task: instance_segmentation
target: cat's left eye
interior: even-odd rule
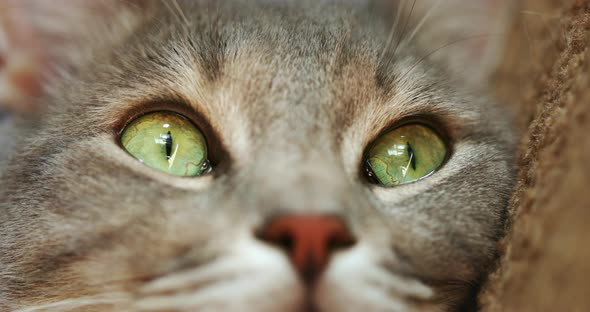
[[[386,133],[377,138],[368,150],[365,160],[368,173],[371,178],[377,183],[386,187],[390,187],[413,182],[428,176],[433,173],[441,167],[447,156],[447,148],[445,143],[439,134],[429,127],[421,124],[407,124]]]
[[[126,126],[121,135],[120,140],[123,147],[133,156],[141,162],[150,167],[176,176],[191,177],[198,176],[206,172],[209,168],[209,163],[207,157],[207,146],[204,136],[196,126],[185,117],[172,112],[163,111],[151,113],[138,117]]]

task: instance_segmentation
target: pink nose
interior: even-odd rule
[[[354,238],[344,223],[338,218],[333,216],[315,215],[288,215],[274,218],[267,224],[262,229],[259,233],[260,239],[283,249],[287,252],[292,263],[304,281],[311,284],[323,271],[328,263],[331,255],[335,250],[352,246],[355,242]]]

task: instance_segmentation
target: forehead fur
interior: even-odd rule
[[[395,103],[398,118],[420,110],[441,113],[444,109],[457,115],[461,113],[461,103],[448,98],[458,96],[461,91],[450,85],[441,65],[420,58],[420,48],[389,36],[394,20],[377,19],[369,7],[364,4],[334,5],[305,3],[306,10],[294,10],[300,3],[283,1],[257,2],[200,2],[183,3],[180,9],[155,7],[158,13],[143,15],[144,20],[128,39],[117,38],[100,56],[84,64],[77,75],[65,84],[80,84],[74,80],[82,79],[83,87],[76,86],[73,95],[81,98],[53,101],[56,106],[75,104],[83,113],[89,105],[107,108],[112,124],[121,117],[110,109],[112,105],[163,100],[183,100],[204,114],[222,116],[243,106],[242,116],[250,116],[251,126],[270,123],[276,118],[268,118],[268,107],[272,107],[273,117],[281,111],[305,119],[311,114],[325,114],[326,127],[347,126],[359,110],[367,112],[373,103]],[[464,108],[471,111],[470,118],[474,118],[482,108],[476,105]],[[111,90],[112,97],[106,96],[102,90]],[[392,100],[394,94],[405,98]],[[382,119],[391,119],[395,116],[384,115]],[[381,114],[378,107],[373,107],[377,115]],[[223,119],[210,118],[212,122]],[[62,90],[62,84],[54,89]]]

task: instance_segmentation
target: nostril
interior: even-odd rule
[[[294,239],[291,235],[290,233],[284,232],[279,235],[275,236],[269,235],[267,237],[268,239],[263,238],[263,240],[266,240],[271,243],[283,249],[288,252],[290,252],[294,247]]]
[[[288,255],[293,265],[303,279],[309,283],[313,282],[317,277],[325,268],[329,261],[330,256],[336,251],[340,249],[351,248],[355,243],[355,239],[344,222],[340,219],[334,216],[312,215],[288,215],[274,218],[261,229],[256,235],[259,239],[284,250]]]
[[[352,247],[356,242],[356,241],[352,235],[347,231],[341,231],[343,232],[335,233],[328,241],[328,248],[329,250],[333,250],[344,249]]]

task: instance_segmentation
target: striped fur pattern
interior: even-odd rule
[[[365,1],[228,1],[78,2],[55,14],[55,2],[29,0],[34,16],[45,16],[37,34],[49,42],[63,42],[59,47],[46,46],[52,64],[42,96],[37,101],[48,108],[40,116],[15,120],[14,142],[0,179],[0,311],[301,311],[311,306],[318,311],[449,311],[463,307],[496,258],[496,246],[504,231],[507,203],[513,178],[513,139],[508,117],[486,94],[479,64],[484,64],[469,40],[451,30],[458,22],[452,14],[469,12],[444,8],[452,2],[426,0],[393,2]],[[176,110],[192,118],[207,135],[214,167],[211,175],[190,179],[169,176],[143,166],[118,147],[117,134],[129,119],[139,113],[162,109]],[[442,169],[430,177],[411,184],[386,189],[368,183],[362,167],[363,154],[368,144],[384,129],[409,117],[434,124],[448,139],[452,154]],[[336,253],[315,288],[309,290],[300,281],[283,252],[254,238],[253,231],[270,217],[280,213],[333,213],[344,219],[359,241],[353,248]],[[445,16],[454,26],[445,29]],[[458,62],[458,52],[469,56]]]

